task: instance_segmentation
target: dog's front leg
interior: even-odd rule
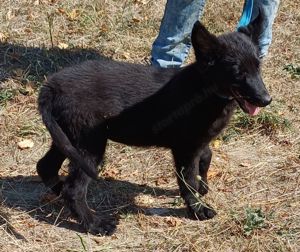
[[[177,178],[181,195],[185,201],[187,205],[188,213],[191,218],[202,220],[213,218],[217,213],[208,205],[203,202],[200,198],[199,190],[201,191],[199,180],[197,179],[199,175],[204,175],[208,171],[204,172],[199,169],[199,155],[201,152],[193,150],[180,148],[178,149],[174,149],[172,150],[176,167],[177,174]]]
[[[212,153],[208,145],[207,144],[199,153],[199,173],[200,177],[198,177],[199,179],[199,186],[198,191],[202,196],[208,193],[208,188],[207,173],[211,162],[212,154]]]

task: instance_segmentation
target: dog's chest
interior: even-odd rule
[[[207,135],[212,139],[219,135],[222,132],[229,122],[236,107],[236,103],[234,101],[230,101],[219,113],[216,117],[215,120],[211,121],[211,123],[208,127],[208,133]]]

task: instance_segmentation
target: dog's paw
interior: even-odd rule
[[[188,214],[191,219],[206,220],[213,218],[217,213],[216,212],[213,208],[203,202],[196,199],[193,200],[188,203]]]
[[[201,196],[203,196],[208,193],[209,188],[208,186],[207,179],[205,178],[200,177],[202,176],[197,176],[197,179],[199,183],[199,187],[198,192]]]
[[[88,223],[84,223],[85,229],[90,233],[94,235],[112,235],[116,229],[117,224],[117,220],[112,218],[107,218],[103,217],[93,216],[93,221],[92,221]]]
[[[199,188],[198,191],[201,196],[203,196],[207,194],[208,192],[208,188],[209,190],[208,186],[200,182]]]

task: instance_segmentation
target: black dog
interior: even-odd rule
[[[171,149],[174,157],[180,191],[192,216],[201,219],[210,219],[217,213],[208,206],[200,203],[198,196],[207,193],[207,173],[211,159],[210,141],[224,129],[238,103],[244,112],[255,115],[259,108],[267,105],[272,101],[260,76],[260,63],[256,46],[263,17],[260,15],[254,22],[238,31],[216,37],[208,32],[200,22],[195,23],[192,33],[192,43],[196,57],[196,62],[181,69],[161,69],[147,66],[109,61],[89,61],[77,66],[65,69],[51,76],[41,89],[39,97],[39,110],[53,140],[51,148],[37,164],[37,170],[46,185],[52,188],[56,194],[61,194],[67,206],[91,233],[104,233],[111,232],[113,228],[109,223],[96,216],[88,207],[86,201],[87,188],[91,178],[96,178],[98,173],[97,167],[102,161],[108,139],[126,144],[140,146],[159,146]],[[62,163],[68,157],[70,161],[70,172],[65,182],[59,181],[58,172]]]

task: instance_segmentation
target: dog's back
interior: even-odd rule
[[[94,112],[97,117],[112,117],[118,115],[124,110],[140,102],[153,94],[163,87],[168,81],[178,70],[174,69],[161,69],[154,67],[145,66],[138,64],[131,64],[106,60],[101,61],[87,61],[82,64],[64,69],[58,73],[52,75],[41,90],[40,95],[40,101],[46,86],[51,88],[49,89],[56,94],[52,104],[56,106],[58,111],[71,109],[66,113],[90,113]],[[73,108],[76,111],[71,111]]]

